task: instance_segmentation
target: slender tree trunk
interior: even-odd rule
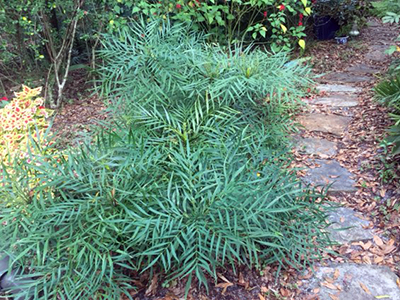
[[[48,42],[46,44],[46,48],[52,64],[52,66],[48,73],[45,91],[47,96],[47,100],[51,99],[50,104],[53,108],[57,108],[61,106],[63,98],[63,94],[68,77],[72,54],[79,18],[79,12],[85,0],[75,0],[75,9],[71,18],[71,22],[66,29],[62,38],[62,42],[60,46],[56,45],[52,36],[52,31],[53,23],[48,19],[47,15],[43,12],[41,14],[44,26],[44,35]],[[55,99],[53,102],[53,97],[50,80],[51,76],[51,72],[52,70],[55,80],[55,84],[56,92]]]

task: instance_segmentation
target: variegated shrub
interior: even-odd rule
[[[12,163],[14,155],[19,155],[22,157],[28,157],[33,148],[29,146],[33,141],[40,144],[44,142],[44,131],[49,127],[49,123],[47,119],[52,113],[52,111],[44,107],[44,100],[40,97],[41,87],[32,89],[23,85],[23,91],[15,93],[15,98],[13,99],[0,110],[0,156],[4,164],[8,164]]]

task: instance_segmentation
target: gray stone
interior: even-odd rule
[[[388,49],[388,45],[382,44],[374,44],[376,45],[372,45],[369,47],[371,51],[377,51],[384,52]]]
[[[367,75],[370,74],[375,74],[380,72],[380,70],[371,66],[364,64],[359,64],[351,67],[349,67],[344,71],[349,72],[355,74]]]
[[[311,138],[301,138],[297,140],[297,144],[296,147],[299,151],[304,152],[308,154],[313,154],[320,155],[322,154],[330,156],[336,155],[337,152],[336,147],[336,143],[323,139]]]
[[[348,73],[340,73],[336,72],[338,73],[331,73],[321,78],[321,80],[327,82],[327,81],[331,82],[342,83],[359,83],[369,81],[372,79],[369,77],[363,76],[359,76]]]
[[[338,107],[351,107],[356,106],[358,105],[357,96],[353,94],[348,95],[346,94],[341,93],[339,94],[333,94],[326,97],[318,97],[310,100],[309,103],[312,104],[318,104],[331,106]]]
[[[372,50],[365,55],[365,59],[374,61],[378,62],[382,62],[386,60],[389,56],[386,54],[385,54],[384,50]]]
[[[358,93],[362,91],[362,89],[360,88],[346,85],[330,84],[321,84],[317,86],[318,91],[329,92],[327,93],[331,92]]]
[[[9,265],[9,256],[5,256],[0,259],[0,278],[7,272]]]
[[[349,117],[335,115],[313,114],[307,114],[309,115],[299,116],[298,120],[300,124],[310,131],[316,131],[334,134],[339,136],[342,135],[352,119]]]
[[[368,21],[367,24],[368,27],[380,27],[380,29],[382,28],[382,24],[378,21],[374,19],[372,19]]]
[[[317,270],[312,278],[303,286],[309,290],[320,288],[318,295],[320,300],[330,300],[334,299],[345,300],[374,300],[379,299],[400,300],[400,290],[396,283],[397,277],[388,267],[384,266],[345,263],[347,264],[333,264],[327,267],[321,267]]]
[[[370,230],[363,228],[368,226],[369,222],[356,216],[357,214],[355,211],[349,208],[342,207],[331,211],[328,214],[328,219],[332,224],[328,228],[329,233],[332,240],[342,244],[365,240],[372,239],[374,234]]]
[[[307,184],[311,184],[315,186],[325,186],[329,185],[329,189],[328,192],[332,194],[339,192],[353,192],[358,189],[354,186],[356,181],[352,178],[354,175],[340,165],[337,161],[333,160],[319,160],[318,159],[314,160],[320,167],[309,168],[307,174],[303,177],[303,181]]]

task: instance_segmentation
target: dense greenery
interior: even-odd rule
[[[314,1],[314,5],[312,7],[314,14],[318,16],[328,16],[333,18],[342,26],[342,30],[347,25],[351,25],[355,21],[363,25],[366,21],[365,19],[369,12],[371,6],[370,1],[366,0],[327,0],[323,1]]]
[[[175,2],[140,0],[39,0],[31,1],[9,0],[0,0],[0,25],[2,29],[0,47],[0,91],[3,95],[11,86],[17,86],[21,81],[37,86],[44,86],[44,96],[47,106],[54,108],[59,107],[65,99],[65,95],[71,70],[85,71],[91,79],[98,75],[97,66],[101,62],[97,56],[97,51],[101,48],[100,37],[105,33],[116,32],[121,29],[127,30],[130,23],[142,18],[170,19],[174,22],[190,22],[193,29],[206,33],[208,41],[228,46],[238,43],[253,43],[266,45],[273,51],[288,50],[298,48],[303,52],[306,46],[306,33],[312,34],[313,21],[312,16],[328,15],[338,20],[344,26],[343,31],[348,31],[354,19],[362,23],[368,6],[366,0],[340,0],[330,1],[327,7],[326,2],[305,0],[257,0],[246,2],[236,0],[220,1],[180,0]]]
[[[374,12],[377,16],[382,17],[386,16],[387,12],[398,13],[400,13],[400,3],[396,0],[384,0],[380,1],[372,2],[374,8]]]
[[[128,290],[134,287],[129,271],[151,270],[164,273],[166,280],[178,277],[188,279],[187,288],[192,282],[207,285],[207,278],[216,278],[216,268],[241,264],[256,267],[272,262],[299,267],[316,258],[327,243],[326,234],[321,231],[326,225],[324,216],[315,200],[320,196],[302,186],[288,167],[289,159],[283,147],[289,125],[284,125],[304,87],[309,84],[308,69],[297,63],[285,64],[286,56],[239,48],[227,53],[219,47],[206,44],[203,37],[182,25],[152,21],[135,23],[128,28],[106,38],[101,56],[104,62],[101,83],[103,94],[109,96],[111,110],[116,116],[108,130],[99,132],[94,140],[78,149],[71,149],[55,157],[45,155],[33,164],[25,160],[15,160],[12,167],[6,168],[2,183],[0,209],[0,241],[0,250],[10,255],[27,288],[20,291],[24,295],[32,294],[35,299],[119,299],[122,292],[132,299]],[[42,183],[31,190],[24,188],[33,176]],[[11,203],[13,199],[19,200],[17,205]]]
[[[392,112],[391,112],[390,116],[393,120],[394,124],[389,130],[389,136],[386,140],[394,144],[393,154],[400,154],[400,74],[398,71],[396,76],[395,74],[392,78],[383,81],[379,83],[375,89],[377,94],[378,99],[384,104],[390,108]]]
[[[382,103],[390,108],[391,110],[390,116],[394,122],[394,125],[389,130],[389,136],[386,141],[394,144],[392,153],[395,155],[400,153],[400,80],[400,62],[398,59],[393,61],[386,79],[385,79],[378,84],[375,89],[377,98]],[[382,10],[386,10],[383,18],[383,22],[388,23],[400,23],[400,5],[395,4],[389,8],[390,1],[384,1],[388,6],[382,6]],[[388,48],[386,52],[390,54],[400,51],[400,47],[396,44]],[[396,40],[396,42],[400,40],[400,34]]]

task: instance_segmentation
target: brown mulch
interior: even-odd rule
[[[106,108],[104,104],[100,98],[95,95],[85,98],[76,100],[72,103],[66,104],[56,112],[52,127],[52,131],[56,134],[56,138],[59,146],[63,148],[69,145],[76,145],[81,143],[88,137],[90,137],[94,127],[99,125],[99,122],[107,119]]]

